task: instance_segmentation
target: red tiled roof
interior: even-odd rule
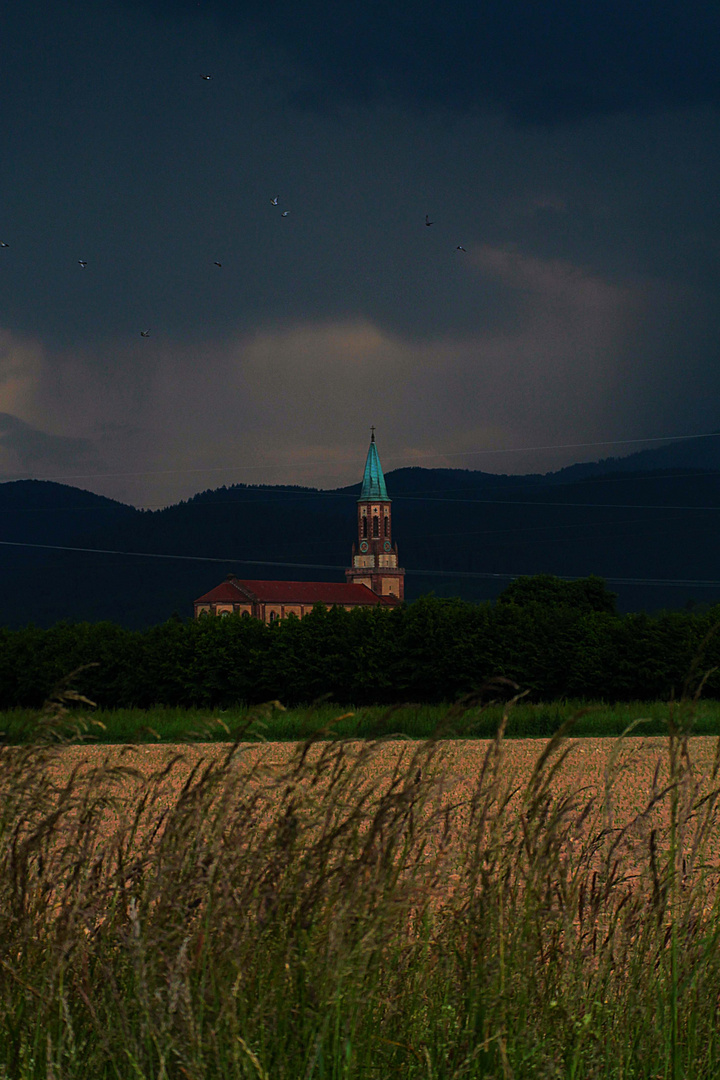
[[[236,603],[249,600],[234,586],[233,581],[225,581],[220,584],[196,600],[195,603]]]
[[[254,594],[260,602],[289,603],[323,603],[329,606],[336,604],[376,604],[380,598],[365,585],[349,583],[277,581],[238,581],[239,586]]]
[[[224,582],[199,598],[195,603],[238,603],[252,599],[264,603],[308,604],[322,603],[327,606],[348,604],[357,605],[394,604],[398,602],[396,597],[380,596],[364,585],[355,583],[314,582],[300,581],[263,581],[232,579]]]

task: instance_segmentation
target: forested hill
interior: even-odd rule
[[[251,578],[341,580],[350,557],[359,485],[333,491],[299,488],[233,486],[200,493],[188,501],[157,511],[143,511],[73,487],[42,481],[19,481],[0,485],[0,539],[5,542],[93,549],[99,553],[2,546],[0,558],[0,624],[15,627],[31,622],[47,626],[59,620],[109,620],[135,628],[163,621],[174,612],[190,616],[193,599],[221,581],[229,571]],[[408,600],[430,591],[475,600],[495,598],[508,579],[480,576],[547,573],[577,577],[627,578],[720,581],[720,559],[717,529],[720,506],[720,471],[680,468],[628,473],[620,471],[577,477],[576,468],[545,476],[501,476],[471,470],[400,469],[385,475],[393,503],[393,529],[406,575]],[[620,610],[656,610],[718,600],[719,587],[612,584]],[[153,554],[187,559],[145,557]]]

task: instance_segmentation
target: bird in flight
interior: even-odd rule
[[[0,242],[0,248],[8,248],[9,246],[9,244],[5,242],[1,241]]]
[[[460,245],[457,245],[456,250],[464,252],[468,251],[467,250],[464,246]]]
[[[286,217],[289,215],[290,211],[286,210],[287,211],[283,211],[281,215],[282,217]]]
[[[431,225],[435,223],[434,222],[429,220],[429,215],[426,214],[425,223],[426,227]]]
[[[271,204],[275,206],[279,205],[278,204],[278,197],[276,196],[271,200]]]
[[[150,329],[144,331],[140,331],[140,336],[144,337],[145,338],[149,337],[150,333]]]
[[[212,79],[212,76],[208,74],[200,76],[203,80],[208,81]]]
[[[87,264],[87,261],[81,259],[77,261],[82,269],[86,268]]]
[[[215,266],[220,268],[222,267],[222,263],[217,261],[215,261],[214,264]]]

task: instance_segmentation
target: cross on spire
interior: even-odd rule
[[[371,442],[375,443],[375,436],[374,434],[375,430],[375,426],[371,424]]]

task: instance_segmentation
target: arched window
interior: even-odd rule
[[[273,623],[279,619],[279,615],[277,611],[271,611],[269,617],[269,623]]]
[[[368,527],[367,516],[364,516],[362,520],[362,534],[363,538],[367,538],[368,534]]]
[[[389,537],[389,516],[385,514],[384,521],[384,535],[386,538]]]
[[[373,518],[373,538],[379,538],[379,519],[376,514]]]

